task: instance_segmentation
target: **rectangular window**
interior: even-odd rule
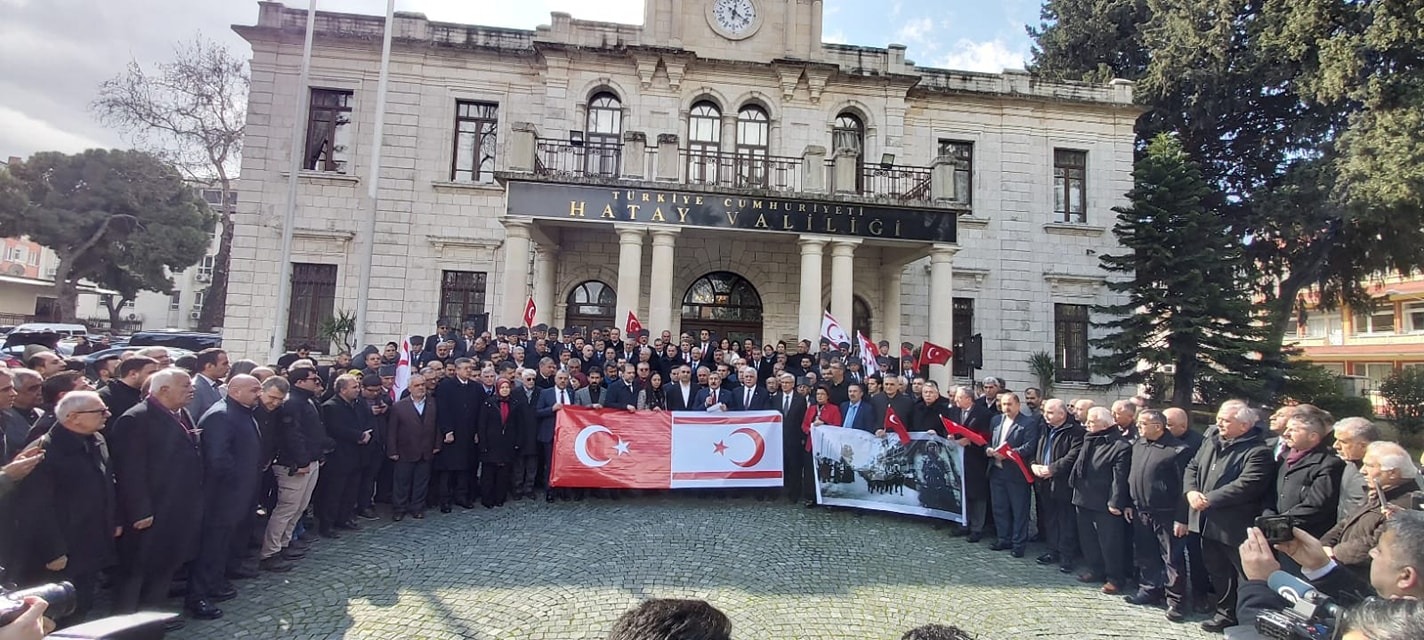
[[[175,292],[170,295],[170,300],[169,307],[170,311],[179,311],[181,304],[181,292]]]
[[[1386,362],[1384,363],[1353,363],[1354,375],[1364,377],[1369,380],[1369,388],[1372,390],[1378,389],[1380,384],[1394,371],[1394,364]]]
[[[465,101],[457,101],[455,142],[451,180],[456,182],[491,183],[495,169],[498,110],[497,104]]]
[[[1085,204],[1086,170],[1086,152],[1082,151],[1054,149],[1054,195],[1056,219],[1061,222],[1078,223],[1086,223]]]
[[[206,290],[195,291],[193,307],[194,311],[200,311],[205,301],[206,294]]]
[[[1424,302],[1409,302],[1404,307],[1404,329],[1409,332],[1424,332]]]
[[[968,352],[964,345],[974,332],[974,298],[957,298],[953,299],[952,314],[952,333],[956,343],[953,348],[956,355],[951,361],[952,374],[957,377],[966,377],[974,375],[969,366]]]
[[[307,344],[323,350],[329,347],[319,337],[321,324],[333,316],[337,275],[337,265],[302,263],[293,263],[289,308],[287,340],[284,348],[290,350],[301,344]]]
[[[1088,360],[1089,352],[1088,338],[1089,316],[1089,309],[1088,305],[1066,304],[1055,304],[1055,355],[1057,371],[1057,381],[1062,382],[1089,382]]]
[[[199,281],[206,282],[211,280],[215,261],[215,257],[211,255],[205,255],[198,265],[196,274]]]
[[[307,131],[303,168],[307,170],[340,173],[346,173],[349,154],[350,128],[354,92],[347,90],[313,89],[308,112]]]
[[[1395,316],[1393,303],[1383,302],[1374,310],[1355,313],[1353,317],[1353,334],[1394,334],[1394,322]]]
[[[444,270],[442,274],[439,314],[441,322],[449,322],[460,327],[464,322],[487,323],[485,304],[487,277],[486,272],[458,271]]]
[[[972,202],[972,171],[973,143],[941,139],[939,142],[938,157],[951,159],[955,165],[950,200],[955,203],[969,206]]]

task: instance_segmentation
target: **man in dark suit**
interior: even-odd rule
[[[773,408],[770,401],[769,395],[764,385],[759,383],[757,370],[749,366],[743,366],[738,374],[740,385],[732,394],[735,398],[736,411],[756,411],[769,410]]]
[[[881,430],[883,423],[876,423],[876,412],[874,407],[871,403],[864,401],[864,387],[862,383],[856,382],[851,382],[846,385],[846,392],[848,399],[839,406],[844,421],[842,426],[872,433],[876,432]]]
[[[1000,415],[994,417],[991,423],[993,437],[989,443],[989,454],[993,459],[989,467],[990,493],[998,540],[991,548],[995,550],[1011,550],[1014,557],[1023,557],[1029,537],[1028,529],[1031,516],[1031,486],[1016,463],[1006,456],[994,450],[1005,445],[1017,452],[1026,465],[1035,459],[1040,439],[1039,421],[1020,412],[1021,405],[1017,394],[1006,392],[1000,395]]]
[[[636,410],[637,387],[635,383],[636,377],[636,365],[626,362],[622,367],[620,379],[610,384],[607,390],[603,405],[610,408],[625,409],[629,411]]]
[[[1218,599],[1214,616],[1200,625],[1205,631],[1217,632],[1237,624],[1237,595],[1238,577],[1242,571],[1239,548],[1272,489],[1275,464],[1271,449],[1265,445],[1262,430],[1255,426],[1260,417],[1242,401],[1233,400],[1223,403],[1217,414],[1217,427],[1189,463],[1184,478],[1184,487],[1189,507],[1189,530],[1202,536],[1203,559]]]
[[[669,411],[680,411],[699,410],[696,404],[700,389],[693,378],[691,366],[686,364],[681,364],[673,369],[674,379],[664,386]]]
[[[810,459],[810,454],[805,451],[806,435],[801,428],[808,405],[808,398],[796,392],[796,377],[788,373],[782,373],[778,378],[779,390],[770,397],[771,408],[782,414],[783,444],[784,493],[788,502],[794,504],[799,501],[814,503],[813,466]]]
[[[876,415],[876,424],[884,426],[888,408],[893,410],[903,420],[913,417],[915,401],[905,391],[903,378],[895,375],[888,375],[883,378],[880,392],[867,399],[875,409]]]
[[[392,485],[392,502],[393,520],[400,521],[407,513],[416,519],[423,519],[432,462],[441,449],[442,435],[438,427],[438,413],[434,401],[429,397],[426,378],[419,374],[411,374],[408,384],[409,395],[394,404],[389,414],[386,439],[387,457],[394,462]]]
[[[199,421],[209,408],[223,400],[223,395],[219,388],[222,380],[226,378],[230,369],[229,358],[226,352],[217,348],[209,348],[196,353],[196,364],[197,372],[193,379],[194,389],[194,397],[187,407],[189,414],[195,421]]]
[[[119,364],[117,378],[113,379],[98,393],[110,411],[106,428],[110,427],[131,408],[142,401],[142,388],[146,380],[161,368],[155,359],[144,356],[133,356]]]
[[[201,619],[216,619],[223,614],[213,603],[236,597],[236,591],[226,582],[225,573],[233,559],[233,538],[248,512],[254,508],[263,467],[262,444],[254,414],[262,385],[256,378],[246,375],[237,375],[227,384],[226,398],[209,410],[197,424],[202,432],[200,443],[204,463],[205,509],[198,554],[190,569],[186,608],[191,616]],[[245,538],[239,550],[245,549]]]
[[[120,543],[124,574],[118,584],[114,602],[115,613],[124,614],[164,606],[173,573],[196,555],[203,512],[204,472],[197,428],[185,409],[192,397],[192,381],[186,371],[171,367],[153,374],[149,380],[150,396],[115,422],[111,439],[116,485],[124,531]]]
[[[472,455],[477,416],[484,396],[478,382],[473,379],[474,365],[468,357],[455,360],[455,376],[444,378],[437,387],[435,395],[437,404],[437,423],[442,436],[440,453],[435,457],[434,464],[436,495],[442,513],[450,513],[452,502],[471,509],[473,505],[470,490],[470,471],[475,465]]]
[[[536,436],[541,464],[539,476],[539,484],[545,487],[546,502],[554,502],[557,492],[549,486],[549,473],[552,465],[553,445],[557,416],[564,406],[575,404],[574,393],[569,387],[570,376],[568,372],[560,371],[554,374],[554,387],[540,390],[536,400],[533,413],[537,421]]]
[[[734,404],[733,394],[722,389],[722,377],[710,374],[706,388],[700,389],[694,405],[690,410],[713,411],[724,411],[733,410]]]
[[[336,395],[321,405],[322,422],[328,435],[335,443],[335,448],[328,456],[317,485],[316,510],[319,534],[327,538],[338,538],[335,528],[355,530],[360,528],[353,520],[360,478],[360,465],[365,446],[372,441],[374,430],[367,419],[368,413],[360,406],[361,382],[355,377],[348,374],[336,378]]]
[[[983,388],[984,394],[977,402],[981,404],[992,414],[996,415],[1000,412],[999,395],[1006,391],[1005,385],[1002,379],[992,376],[984,378],[981,383]]]

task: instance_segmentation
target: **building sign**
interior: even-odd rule
[[[657,189],[629,188],[516,181],[510,180],[507,189],[507,210],[509,215],[618,225],[629,222],[748,231],[859,236],[864,238],[952,243],[956,241],[956,214],[951,210],[886,206],[827,200],[764,197]]]

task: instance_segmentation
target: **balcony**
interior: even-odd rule
[[[540,137],[532,124],[515,123],[508,171],[574,182],[605,181],[650,181],[773,194],[817,193],[856,197],[869,201],[921,207],[935,207],[970,212],[964,194],[955,194],[954,172],[958,165],[952,157],[937,157],[926,166],[899,165],[893,162],[869,163],[847,149],[828,157],[824,148],[809,145],[800,156],[772,156],[758,150],[731,151],[681,146],[677,135],[657,135],[655,144],[649,144],[645,133],[625,132],[621,143],[585,141],[576,136],[568,140]]]

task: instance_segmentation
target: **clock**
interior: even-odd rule
[[[756,33],[762,23],[762,16],[755,0],[711,0],[707,6],[707,18],[710,25],[719,35],[732,40],[746,39]]]

